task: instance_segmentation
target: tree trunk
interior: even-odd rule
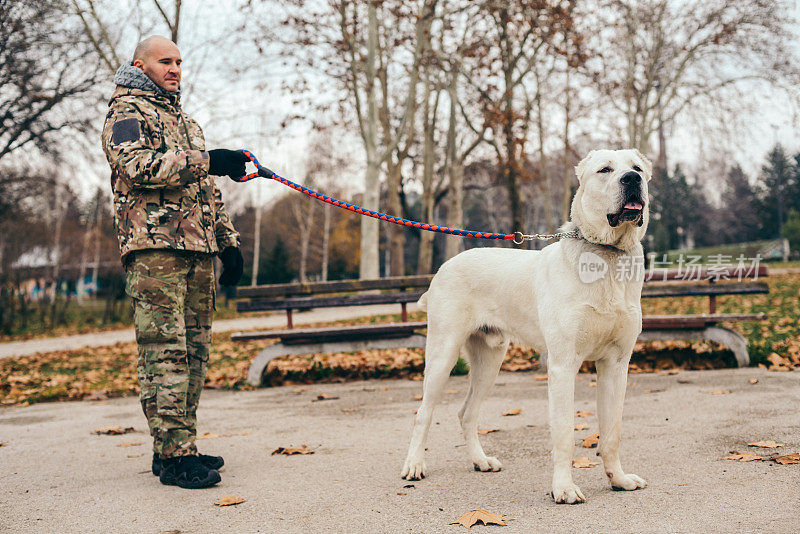
[[[561,223],[567,222],[570,218],[571,198],[571,189],[573,170],[570,164],[571,156],[570,141],[569,141],[571,117],[571,102],[569,66],[567,66],[566,75],[565,115],[563,138],[564,142],[563,163],[564,167],[563,188],[561,208]]]
[[[323,214],[324,220],[323,224],[322,249],[322,254],[321,281],[328,281],[329,259],[329,241],[331,217],[331,205],[326,203],[323,206]]]
[[[254,244],[252,266],[251,286],[252,284],[254,286],[258,284],[259,264],[260,263],[261,227],[262,207],[259,193],[259,198],[256,204],[255,209],[254,238]]]
[[[432,82],[427,82],[426,87],[424,105],[424,132],[423,155],[423,176],[422,180],[423,190],[421,202],[423,208],[422,215],[422,222],[433,224],[435,192],[433,182],[435,152],[434,131],[436,122],[435,117],[437,110],[436,104],[431,108],[430,99],[432,91]],[[426,274],[431,272],[433,255],[433,232],[424,231],[420,232],[420,239],[418,255],[417,274]]]
[[[387,162],[388,167],[387,172],[387,185],[388,189],[387,200],[389,214],[399,217],[403,217],[400,193],[402,186],[402,168],[403,158],[398,156],[398,162],[391,159]],[[390,262],[389,274],[392,276],[403,276],[405,273],[404,252],[405,248],[405,227],[393,224],[390,224],[387,228],[388,233]]]

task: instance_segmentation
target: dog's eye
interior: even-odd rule
[[[641,168],[637,165],[634,165],[633,167],[633,171],[634,170],[638,172],[642,172]]]
[[[607,166],[596,172],[601,173],[607,173],[612,172],[613,168],[612,170],[611,168]]]

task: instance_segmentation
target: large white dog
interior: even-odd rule
[[[466,441],[466,450],[477,471],[498,471],[503,467],[497,458],[485,455],[477,435],[477,420],[481,405],[497,375],[510,341],[533,347],[538,353],[547,355],[549,412],[554,466],[551,494],[557,503],[585,502],[585,496],[572,478],[575,377],[583,361],[595,361],[598,376],[597,398],[600,435],[598,451],[613,489],[635,490],[647,485],[641,477],[623,472],[619,457],[621,423],[629,359],[643,323],[640,304],[643,276],[643,251],[640,241],[644,237],[649,219],[648,186],[653,164],[636,150],[600,150],[591,152],[576,168],[579,185],[571,206],[571,220],[561,229],[569,235],[539,251],[492,248],[470,249],[444,263],[418,303],[429,313],[423,398],[414,423],[410,446],[401,475],[410,481],[425,477],[424,445],[435,406],[441,396],[446,381],[460,353],[470,364],[470,387],[459,416]]]

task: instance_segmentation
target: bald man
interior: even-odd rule
[[[189,488],[208,488],[221,480],[218,470],[224,464],[222,457],[199,455],[196,446],[196,412],[207,369],[215,291],[213,256],[219,254],[223,264],[220,285],[235,285],[241,277],[243,264],[239,246],[239,236],[226,212],[220,192],[211,175],[237,177],[244,175],[246,157],[239,151],[221,149],[206,151],[203,133],[198,124],[184,113],[180,106],[181,56],[177,45],[165,38],[154,35],[137,45],[132,63],[123,65],[115,74],[116,89],[111,98],[102,136],[103,148],[110,166],[117,232],[122,262],[126,271],[126,292],[132,297],[139,356],[137,364],[141,402],[153,439],[152,469],[163,484]]]

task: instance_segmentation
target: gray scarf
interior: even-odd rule
[[[174,92],[165,90],[152,81],[142,70],[132,65],[132,63],[125,63],[116,72],[113,80],[115,84],[124,87],[149,91],[153,91],[159,94],[172,95],[180,96],[180,90]]]

